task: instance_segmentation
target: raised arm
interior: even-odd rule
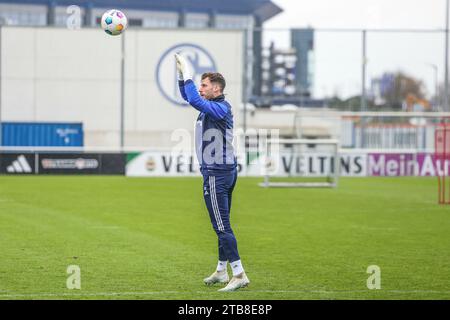
[[[219,120],[225,117],[228,111],[227,106],[219,102],[210,101],[201,97],[198,92],[196,87],[192,79],[192,73],[186,61],[183,57],[178,54],[175,54],[175,57],[178,74],[178,81],[181,94],[186,101],[196,109],[201,112],[211,115],[214,119]]]
[[[219,102],[210,101],[201,97],[198,92],[196,87],[192,80],[185,80],[184,86],[184,90],[189,104],[199,111],[211,115],[214,119],[219,120],[224,118],[228,111],[227,106]]]
[[[185,88],[185,84],[184,80],[180,79],[178,79],[178,84],[180,93],[183,99],[187,102],[189,102],[187,97],[186,95]]]

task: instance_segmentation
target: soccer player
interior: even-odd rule
[[[230,213],[232,194],[237,178],[237,164],[232,144],[233,136],[233,117],[230,104],[226,101],[223,93],[226,83],[224,77],[219,73],[203,73],[200,87],[198,91],[192,79],[192,73],[186,60],[180,54],[175,54],[179,88],[183,99],[200,112],[196,124],[196,150],[201,172],[203,176],[203,188],[204,198],[213,227],[218,237],[218,247],[219,259],[216,271],[210,276],[204,279],[205,285],[211,285],[217,283],[228,284],[218,291],[234,291],[251,283],[246,275],[239,256],[236,239],[230,224]],[[227,261],[230,262],[233,276],[230,282],[227,270]]]

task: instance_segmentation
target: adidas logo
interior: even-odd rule
[[[7,172],[10,173],[31,173],[32,171],[32,169],[26,159],[24,155],[20,155],[17,159],[18,160],[13,161],[13,163],[7,167]]]
[[[204,195],[209,195],[208,191],[206,189]]]

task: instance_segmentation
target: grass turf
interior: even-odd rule
[[[219,286],[206,287],[201,280],[213,271],[217,262],[217,238],[212,229],[203,200],[201,178],[138,178],[87,176],[24,176],[20,177],[0,176],[0,299],[450,299],[450,207],[437,204],[437,180],[430,178],[341,178],[338,189],[266,189],[256,186],[263,179],[239,178],[233,197],[231,220],[237,239],[243,264],[251,281],[250,287],[231,293],[218,293]],[[69,290],[66,286],[68,265],[78,265],[81,270],[81,290]],[[369,290],[365,284],[370,275],[366,272],[369,265],[378,265],[381,270],[381,290]]]

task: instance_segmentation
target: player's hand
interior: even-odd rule
[[[175,54],[176,66],[177,70],[178,80],[179,80],[183,81],[184,79],[182,71],[182,67],[179,59],[179,55],[177,54]]]
[[[191,81],[192,79],[192,73],[190,69],[189,65],[185,58],[179,54],[175,54],[175,57],[177,66],[177,70],[181,73],[182,77],[185,81],[190,79]]]

